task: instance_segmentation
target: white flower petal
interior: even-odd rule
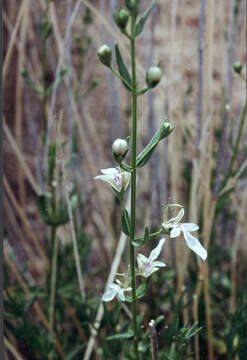
[[[170,237],[173,238],[178,237],[181,233],[181,231],[179,227],[175,227],[171,230],[170,235]]]
[[[152,264],[152,266],[157,267],[165,267],[166,265],[166,264],[160,261],[154,261]]]
[[[137,261],[139,270],[142,271],[145,266],[145,265],[148,261],[148,260],[144,255],[140,254],[138,254],[137,257]]]
[[[115,168],[109,168],[105,169],[101,169],[101,172],[106,175],[110,175],[114,176],[116,172],[117,172],[119,171]]]
[[[171,218],[168,222],[168,224],[172,224],[174,225],[178,224],[183,217],[184,215],[184,208],[182,207],[178,213],[179,214],[175,217]]]
[[[116,296],[117,292],[116,290],[108,288],[106,292],[104,293],[102,297],[102,301],[108,302],[109,301],[110,301]]]
[[[199,226],[193,223],[183,223],[179,226],[183,227],[186,231],[192,232],[195,231],[199,229]]]
[[[159,243],[156,248],[152,250],[150,254],[148,260],[150,261],[148,262],[153,262],[160,254],[163,246],[165,242],[165,238],[161,238],[163,239],[160,239]]]
[[[123,290],[125,291],[131,291],[133,289],[130,287],[128,287]]]
[[[189,232],[185,230],[183,231],[186,242],[188,247],[193,251],[205,261],[207,257],[207,252],[205,248],[200,244],[199,240],[189,233]]]
[[[148,271],[144,271],[143,275],[142,273],[143,277],[147,278],[151,276],[153,273],[159,270],[159,268],[155,267],[151,267]]]
[[[117,292],[119,291],[121,287],[118,285],[114,283],[111,284],[107,287],[114,290]]]
[[[126,300],[124,294],[124,289],[120,289],[117,295],[118,297],[121,301],[125,301]]]

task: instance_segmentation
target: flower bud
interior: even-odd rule
[[[149,88],[152,88],[156,86],[160,81],[162,76],[162,72],[160,67],[150,67],[148,71],[147,72],[146,77],[146,81]]]
[[[123,139],[118,139],[120,138],[116,139],[112,145],[112,149],[115,154],[118,155],[124,156],[126,153],[128,149],[128,145],[126,141]]]
[[[136,15],[137,15],[139,10],[140,0],[125,0],[125,5],[129,11]]]
[[[113,14],[113,18],[116,24],[117,24],[121,31],[125,30],[126,27],[129,20],[129,11],[124,9],[117,9]]]
[[[239,61],[238,61],[234,63],[233,67],[235,72],[239,74],[241,74],[243,66],[243,64]]]
[[[97,54],[99,58],[99,59],[102,63],[108,67],[111,67],[112,57],[112,51],[108,46],[104,44],[98,50]]]
[[[128,144],[126,140],[122,139],[117,139],[113,142],[112,147],[113,155],[115,159],[118,163],[121,163],[123,159],[127,153],[128,149]]]

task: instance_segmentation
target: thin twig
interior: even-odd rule
[[[203,109],[202,110],[203,102],[203,33],[204,29],[205,11],[206,1],[208,0],[201,0],[200,13],[199,23],[198,42],[198,49],[199,71],[199,86],[198,93],[197,114],[197,127],[196,142],[195,140],[196,146],[196,150],[198,153],[199,149],[199,145],[201,136],[202,121],[202,117]]]
[[[223,126],[221,139],[220,144],[218,160],[217,162],[216,179],[213,192],[215,197],[216,196],[220,188],[221,173],[224,163],[225,148],[226,144],[227,135],[227,131],[229,116],[229,111],[228,107],[230,103],[232,91],[232,74],[233,52],[234,28],[234,12],[236,0],[230,0],[230,9],[228,30],[227,37],[227,51],[226,55],[227,61],[226,75],[225,90],[225,105],[224,109],[223,120]]]
[[[24,360],[24,359],[20,354],[16,348],[10,343],[6,337],[4,337],[4,344],[6,347],[14,357],[15,359],[16,360]]]
[[[158,360],[158,344],[157,333],[155,325],[155,321],[153,320],[152,319],[149,323],[150,334],[151,346],[152,356],[152,360]]]
[[[71,232],[73,246],[75,261],[77,274],[79,285],[79,287],[83,303],[85,300],[85,287],[82,275],[82,271],[80,262],[80,258],[78,248],[76,235],[74,223],[73,216],[72,208],[70,203],[69,196],[68,185],[66,179],[66,174],[64,158],[62,147],[60,128],[62,118],[61,114],[60,117],[58,121],[58,138],[60,157],[62,168],[62,174],[65,194],[67,206],[69,217],[69,221]]]

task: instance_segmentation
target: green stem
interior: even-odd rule
[[[131,242],[135,239],[136,216],[136,165],[137,143],[137,97],[136,93],[137,85],[136,80],[135,41],[136,21],[136,17],[132,15],[131,18],[131,56],[132,78],[133,85],[132,98],[132,132],[131,137],[132,141],[131,146],[131,165],[133,170],[131,178],[131,229],[129,243],[130,270],[131,276],[132,298],[131,308],[132,312],[132,320],[134,335],[134,350],[135,356],[137,360],[139,359],[138,350],[137,325],[136,297],[136,285],[135,262],[135,249]]]
[[[51,230],[51,234],[52,254],[52,266],[51,273],[50,290],[50,294],[49,315],[49,320],[50,330],[53,331],[54,318],[55,306],[56,285],[57,273],[57,266],[58,246],[58,239],[56,236],[56,226],[53,226]]]
[[[43,40],[42,43],[42,85],[43,89],[42,94],[43,94],[42,101],[42,107],[43,123],[44,139],[45,141],[43,142],[46,142],[47,126],[47,122],[46,105],[47,101],[46,84],[46,79],[47,63],[46,44],[46,40]]]
[[[151,238],[161,234],[161,232],[162,234],[164,230],[161,228],[159,231],[149,234],[150,239]],[[136,241],[143,240],[144,240],[144,237],[140,237],[138,238],[133,239]]]
[[[228,180],[232,174],[234,164],[238,154],[239,150],[240,142],[243,131],[244,126],[246,118],[247,106],[247,102],[246,102],[243,109],[240,121],[240,125],[239,125],[237,137],[233,151],[233,153],[229,167],[227,173],[221,187],[222,190],[226,185],[228,181]]]

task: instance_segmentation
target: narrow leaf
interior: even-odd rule
[[[136,299],[138,299],[142,298],[145,294],[147,287],[147,282],[144,280],[138,287],[136,291]],[[129,296],[125,295],[125,297],[126,301],[131,303],[133,301],[133,297],[131,296]]]
[[[126,339],[132,338],[134,335],[134,334],[133,330],[129,330],[128,332],[124,333],[122,333],[110,336],[105,339],[107,340],[111,340]]]
[[[132,85],[132,81],[129,73],[124,61],[117,43],[115,43],[115,51],[117,63],[120,75],[122,76],[129,85],[129,87],[123,82],[122,82],[127,89],[130,90],[131,90]]]
[[[125,208],[122,211],[122,229],[124,233],[128,236],[130,236],[130,220],[128,212]]]
[[[158,144],[161,140],[169,135],[173,129],[173,125],[169,124],[166,119],[164,119],[161,124],[160,128],[154,135],[150,141],[147,145],[137,157],[136,164],[137,167],[141,167],[145,165],[151,156],[154,150]]]
[[[142,245],[147,241],[149,240],[149,230],[147,225],[145,228],[144,237],[133,240],[132,243],[133,246],[138,247]]]
[[[155,4],[156,0],[152,0],[152,1],[147,9],[146,9],[138,23],[136,27],[136,35],[134,36],[138,36],[142,31],[146,21],[152,9]]]

